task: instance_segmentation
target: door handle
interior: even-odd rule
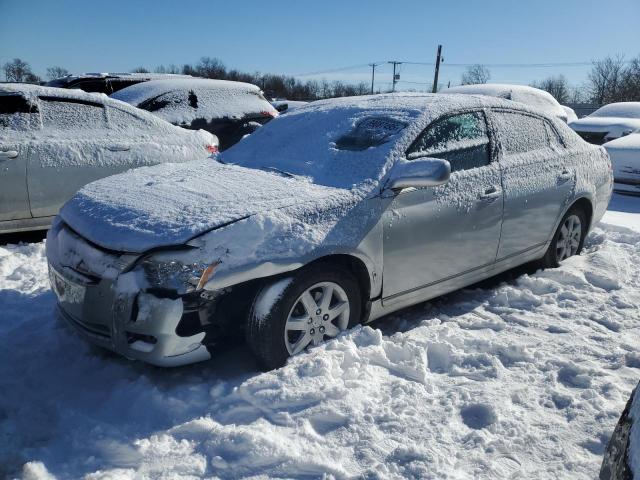
[[[125,151],[129,151],[130,149],[130,147],[125,145],[114,145],[106,147],[108,150],[114,152]]]
[[[11,150],[7,151],[0,151],[0,160],[3,160],[14,159],[18,157],[18,152],[14,150]]]
[[[567,182],[573,178],[573,173],[567,170],[563,170],[563,172],[562,173],[558,175],[558,180],[560,184],[563,184]]]
[[[489,201],[493,201],[502,196],[502,192],[499,188],[495,187],[491,187],[486,189],[484,193],[479,196],[480,200]]]

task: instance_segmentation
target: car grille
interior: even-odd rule
[[[589,143],[597,145],[601,145],[605,142],[605,138],[608,132],[587,132],[577,131],[576,133],[586,141]]]

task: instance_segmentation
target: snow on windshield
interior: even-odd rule
[[[300,108],[274,120],[221,155],[222,161],[254,168],[273,168],[296,175],[303,176],[318,184],[343,188],[350,188],[361,183],[380,179],[384,173],[387,162],[393,155],[399,139],[407,126],[423,113],[427,97],[387,95],[383,96],[319,101]]]
[[[597,110],[589,116],[592,117],[620,117],[625,118],[640,119],[640,102],[620,102],[606,105]]]
[[[199,79],[177,79],[173,80],[159,80],[142,83],[131,86],[114,93],[111,97],[126,102],[153,113],[174,124],[189,124],[197,118],[203,118],[207,120],[228,118],[233,119],[240,119],[250,116],[260,116],[264,112],[275,112],[274,108],[262,95],[258,87],[247,83],[217,80]]]

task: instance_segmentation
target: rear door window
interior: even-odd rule
[[[547,131],[547,127],[546,122],[542,118],[527,114],[509,111],[494,111],[493,116],[496,125],[498,137],[502,146],[503,154],[506,156],[550,149],[551,145]]]
[[[477,111],[451,115],[434,121],[414,142],[407,152],[407,158],[410,160],[423,157],[432,157],[446,160],[450,162],[452,172],[485,166],[490,163],[490,141],[486,122],[483,112]]]
[[[19,130],[25,130],[33,128],[37,125],[37,117],[38,109],[36,104],[31,102],[23,96],[18,94],[11,94],[7,95],[0,95],[0,128],[4,129]]]
[[[40,97],[40,105],[43,128],[53,129],[66,131],[69,130],[105,129],[107,126],[106,114],[104,106],[98,103],[71,99],[64,99],[53,97]]]

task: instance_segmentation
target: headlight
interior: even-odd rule
[[[187,264],[177,261],[155,261],[152,259],[147,259],[141,263],[146,280],[151,287],[175,290],[180,293],[187,293],[202,289],[207,282],[214,274],[219,261],[208,264],[199,262]]]

